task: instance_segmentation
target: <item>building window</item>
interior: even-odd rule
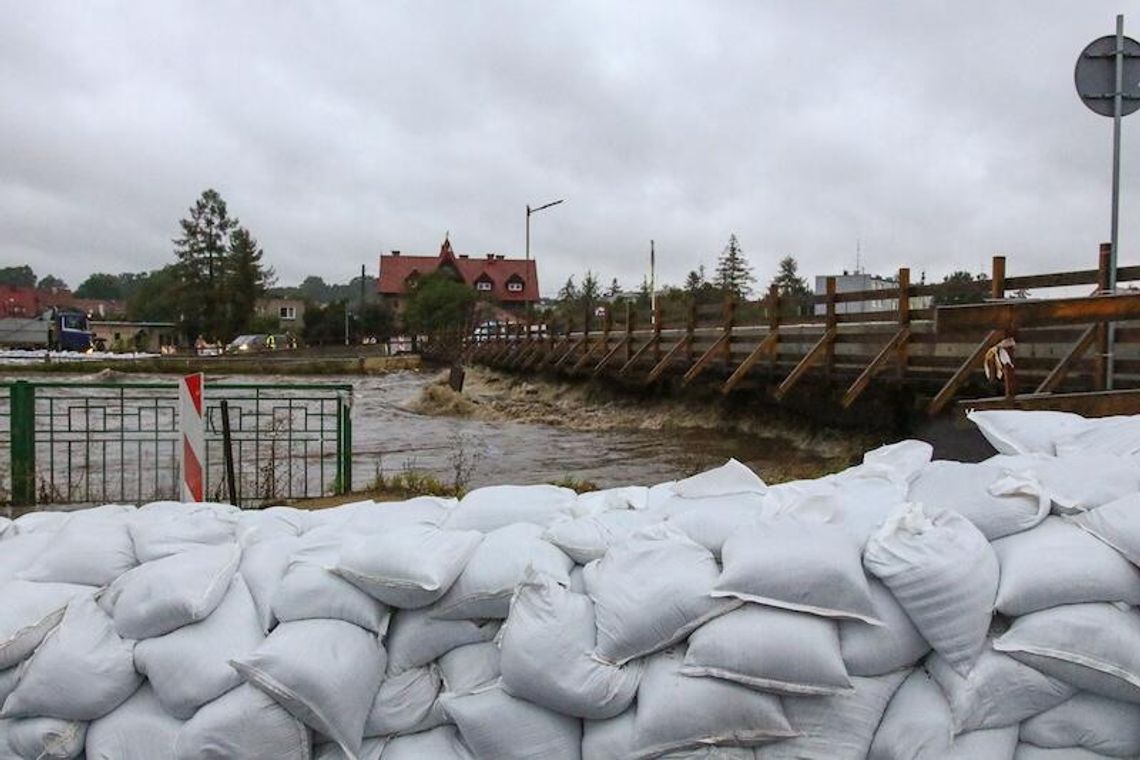
[[[491,280],[480,280],[476,282],[476,289],[479,291],[488,292],[492,290],[493,286]]]
[[[507,290],[510,292],[521,292],[523,289],[523,283],[520,281],[514,280],[507,283]]]
[[[289,321],[296,320],[296,310],[294,306],[281,306],[279,309],[279,319]]]

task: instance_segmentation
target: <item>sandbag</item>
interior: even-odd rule
[[[435,618],[432,613],[435,608],[423,608],[415,610],[401,610],[396,612],[385,640],[388,657],[388,675],[393,676],[409,669],[425,665],[451,650],[464,645],[491,641],[497,633],[500,621],[444,620]]]
[[[433,664],[409,670],[384,680],[374,698],[365,724],[364,733],[366,737],[411,733],[432,728],[439,723],[429,724],[428,719],[441,689],[441,678],[438,670]]]
[[[806,696],[783,699],[783,706],[789,723],[803,735],[776,743],[761,750],[764,760],[863,760],[867,755],[877,727],[892,697],[907,676],[907,671],[901,670],[874,678],[852,677],[853,691],[845,694],[825,696]]]
[[[1004,728],[980,730],[961,734],[955,737],[949,748],[936,756],[938,760],[977,760],[982,757],[991,760],[1013,760],[1018,742],[1018,730],[1016,725]]]
[[[433,616],[443,619],[502,619],[507,617],[511,597],[517,584],[522,581],[528,568],[554,577],[556,581],[568,584],[570,571],[574,564],[573,560],[556,547],[541,539],[543,528],[531,523],[517,523],[489,532],[471,555],[462,573],[433,609]]]
[[[1016,619],[1008,631],[992,643],[994,649],[1008,654],[1033,668],[1080,688],[1114,699],[1140,703],[1140,612],[1133,608],[1123,609],[1107,602],[1068,605],[1040,611]]]
[[[1135,460],[1106,452],[1086,451],[1054,457],[1040,457],[1031,462],[1006,468],[1009,475],[991,486],[991,493],[1024,492],[1037,492],[1050,499],[1052,511],[1057,514],[1073,514],[1097,508],[1121,497],[1140,492],[1140,469]]]
[[[675,482],[672,487],[673,494],[688,499],[747,493],[763,494],[768,488],[762,479],[746,466],[731,457],[724,465]]]
[[[605,555],[610,547],[624,540],[634,532],[645,527],[662,521],[662,515],[644,510],[614,510],[586,516],[556,521],[545,530],[542,537],[562,550],[577,563],[584,565]]]
[[[208,509],[195,509],[179,504],[180,511],[173,514],[154,515],[147,507],[141,508],[136,515],[127,525],[138,561],[144,563],[207,546],[214,546],[234,543],[238,519],[237,513]]]
[[[25,580],[70,583],[98,586],[106,585],[137,564],[132,541],[128,527],[127,513],[94,509],[75,513],[51,539],[44,549],[18,577]]]
[[[499,678],[501,674],[499,645],[489,641],[484,643],[475,643],[457,647],[439,657],[438,664],[444,691],[459,694],[468,693],[487,685]]]
[[[595,655],[604,662],[619,665],[669,646],[682,639],[703,623],[738,606],[739,601],[710,598],[709,594],[718,576],[717,564],[711,553],[668,524],[659,524],[639,531],[622,543],[614,546],[603,558],[587,565],[584,574],[588,595],[595,605],[597,640]]]
[[[79,596],[72,600],[58,625],[22,666],[16,688],[5,700],[0,718],[49,717],[72,721],[89,721],[102,717],[127,699],[140,685],[141,680],[134,667],[132,653],[134,642],[124,640],[116,633],[109,617],[100,609],[91,596]]]
[[[779,698],[723,679],[687,677],[680,672],[685,652],[675,649],[655,654],[647,663],[638,692],[635,725],[634,750],[629,758],[651,758],[670,752],[712,746],[753,746],[798,735],[787,720]]]
[[[263,632],[268,633],[277,622],[272,610],[273,598],[281,584],[289,565],[290,558],[301,546],[301,539],[297,537],[278,537],[260,541],[247,546],[243,549],[239,572],[245,581],[253,600]]]
[[[365,739],[355,760],[381,760],[385,747],[388,742],[387,737]],[[330,742],[314,747],[313,760],[352,760],[339,745]]]
[[[1073,747],[1060,749],[1052,748],[1042,748],[1026,743],[1020,743],[1017,748],[1014,755],[1014,760],[1107,760],[1108,756],[1080,748]]]
[[[286,538],[298,538],[314,525],[313,512],[285,506],[275,506],[257,510],[244,510],[239,513],[235,534],[244,550],[262,542]]]
[[[724,542],[741,526],[751,525],[758,519],[764,516],[767,502],[764,495],[753,493],[744,493],[716,497],[688,498],[676,497],[662,506],[662,511],[668,513],[668,522],[719,558]]]
[[[571,489],[550,485],[501,485],[474,489],[465,495],[446,517],[442,526],[452,530],[477,530],[487,534],[517,523],[528,523],[546,528],[559,516],[571,515],[578,495]]]
[[[1039,747],[1052,748],[1079,747],[1111,757],[1140,757],[1140,704],[1118,701],[1087,692],[1080,692],[1067,701],[1028,719],[1021,725],[1020,739]]]
[[[949,509],[957,512],[976,526],[989,541],[1033,528],[1048,515],[1051,501],[1038,489],[1010,489],[1000,496],[990,493],[990,486],[1004,479],[1005,471],[1002,467],[988,464],[947,461],[934,461],[922,470],[910,486],[908,499],[932,509]]]
[[[725,542],[722,553],[723,570],[711,593],[715,597],[729,597],[829,617],[855,619],[877,624],[858,545],[842,527],[782,516],[760,521],[756,525],[740,529]]]
[[[173,760],[176,741],[183,722],[167,713],[158,701],[149,685],[144,683],[132,696],[110,713],[90,724],[87,732],[85,750],[87,760]]]
[[[478,531],[443,530],[430,524],[422,523],[392,530],[387,533],[353,538],[345,542],[335,569],[336,573],[381,602],[398,608],[417,608],[432,604],[445,594],[462,572],[475,549],[484,538]]]
[[[322,511],[331,518],[327,522],[345,535],[380,535],[412,525],[428,524],[440,527],[458,503],[457,499],[428,496],[422,496],[399,502],[382,502],[366,501],[350,505],[348,509],[340,508]]]
[[[291,555],[288,567],[272,598],[271,610],[274,617],[282,622],[318,619],[332,619],[345,621],[381,635],[386,631],[388,624],[388,611],[386,607],[351,583],[331,572],[338,559],[344,535],[336,531],[313,531],[302,538],[302,546]]]
[[[633,751],[635,735],[636,709],[632,707],[616,717],[604,720],[588,720],[583,722],[582,760],[625,760]]]
[[[1092,510],[1065,517],[1071,522],[1119,552],[1134,565],[1140,565],[1140,493],[1122,497]]]
[[[1060,605],[1088,602],[1121,602],[1133,605],[1140,604],[1140,570],[1112,548],[1070,522],[1051,516],[1036,528],[993,542],[993,548],[999,560],[1001,574],[995,605],[998,611],[1013,617]]]
[[[641,672],[640,663],[633,663],[623,667],[606,664],[590,656],[596,641],[594,605],[586,595],[573,593],[549,577],[536,573],[529,574],[515,592],[510,613],[501,633],[501,669],[503,685],[509,694],[566,715],[597,720],[616,716],[628,708],[636,694]]]
[[[909,504],[894,515],[868,542],[863,559],[866,569],[886,585],[925,639],[960,673],[967,673],[984,646],[991,619],[999,578],[998,561],[991,546],[977,528],[959,514],[949,510],[931,510],[925,513],[919,504]]]
[[[830,488],[810,487],[796,499],[783,499],[775,515],[795,518],[808,523],[825,523],[846,533],[860,552],[868,540],[905,501],[908,487],[906,481],[888,477],[890,470],[868,469],[865,464],[847,471],[830,477]]]
[[[986,646],[968,676],[959,675],[941,656],[933,655],[926,664],[927,670],[939,685],[950,706],[955,734],[977,730],[1015,726],[1023,720],[1060,704],[1070,698],[1077,691],[1071,685],[1040,672],[1005,654]]]
[[[473,756],[461,742],[456,727],[452,725],[446,725],[425,732],[395,737],[388,741],[382,753],[383,760],[467,760]]]
[[[902,484],[912,483],[930,463],[933,455],[933,447],[925,441],[910,439],[884,445],[863,454],[860,476],[870,474],[879,475]]]
[[[446,695],[441,699],[446,715],[458,726],[463,742],[479,760],[501,760],[541,758],[545,760],[576,760],[581,757],[581,722],[577,719],[562,715],[509,695],[502,688],[493,687],[470,694],[454,696]]]
[[[0,719],[0,760],[70,760],[83,754],[87,723],[34,717],[21,719]]]
[[[244,684],[200,708],[183,726],[176,739],[174,757],[180,760],[311,760],[311,740],[309,730],[267,694],[248,684]]]
[[[33,582],[29,581],[14,580],[0,584],[0,670],[12,668],[29,656],[45,637],[61,620],[70,600],[80,595],[89,595],[96,591],[94,587],[74,584]]]
[[[238,686],[242,679],[229,664],[230,660],[247,655],[259,646],[265,637],[257,618],[256,611],[243,579],[236,575],[222,601],[209,617],[200,622],[180,628],[166,635],[137,642],[134,652],[134,660],[137,670],[148,677],[158,700],[166,711],[178,718],[189,719],[199,707]]]
[[[945,756],[949,751],[953,735],[950,707],[936,682],[922,669],[918,668],[912,671],[893,696],[879,724],[866,760],[929,760]]]
[[[0,671],[0,707],[15,688],[18,681],[19,673],[19,666],[14,666]]]
[[[878,580],[870,579],[868,583],[875,616],[882,624],[876,625],[854,620],[844,620],[839,622],[839,637],[842,656],[847,672],[853,676],[871,677],[887,674],[900,669],[911,667],[930,651],[930,646],[915,627],[913,623],[888,589]]]
[[[384,652],[373,633],[341,620],[303,620],[280,624],[255,651],[230,661],[246,681],[269,694],[295,717],[333,740],[353,757],[360,749],[365,723],[384,671]]]
[[[1088,427],[1088,420],[1076,414],[1056,411],[990,410],[982,411],[972,410],[967,413],[967,418],[976,425],[981,433],[999,453],[1012,455],[1040,453],[1050,455],[1056,454],[1056,441]]]
[[[100,605],[111,613],[117,630],[125,639],[144,639],[163,635],[181,627],[205,619],[218,605],[227,591],[239,565],[241,553],[238,545],[231,543],[215,546],[209,546],[170,555],[133,568],[115,580],[100,600]]]
[[[4,539],[0,553],[0,585],[18,579],[19,575],[35,561],[47,548],[54,539],[54,532],[46,530],[23,532],[13,527],[16,534]],[[39,514],[60,514],[58,513],[40,513],[32,512],[16,521],[14,525],[25,518]]]
[[[747,604],[703,625],[692,634],[680,672],[688,676],[724,679],[758,689],[791,695],[830,695],[851,692],[852,684],[844,667],[836,623],[826,618],[760,605]]]
[[[649,489],[643,486],[625,486],[582,493],[578,494],[570,513],[575,517],[602,514],[606,512],[617,510],[642,510],[648,507],[648,493]]]
[[[1101,451],[1124,456],[1132,456],[1140,453],[1140,415],[1093,419],[1087,419],[1085,426],[1080,430],[1060,437],[1055,441],[1056,455],[1065,455],[1070,453],[1092,451]]]

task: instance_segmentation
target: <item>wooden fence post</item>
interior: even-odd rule
[[[625,308],[626,353],[625,360],[627,362],[631,359],[634,351],[633,342],[633,335],[635,330],[636,312],[633,308],[630,301],[625,301]]]
[[[696,299],[694,298],[689,300],[686,328],[686,333],[688,337],[686,348],[686,364],[691,366],[694,360],[694,338],[697,321],[697,306]]]
[[[769,288],[768,299],[768,324],[769,334],[778,333],[780,322],[780,297],[778,285],[772,283]],[[774,370],[778,361],[779,347],[777,344],[773,346],[771,353],[770,368]]]
[[[898,270],[899,297],[898,302],[898,325],[900,330],[910,327],[910,269],[905,267]],[[898,348],[896,373],[899,380],[903,379],[906,373],[908,360],[908,342],[903,339]]]
[[[662,323],[662,310],[660,306],[657,306],[654,311],[654,361],[655,365],[660,362],[662,355],[661,339]]]
[[[736,300],[732,295],[726,297],[724,308],[724,314],[723,333],[726,337],[724,349],[723,362],[723,367],[726,371],[732,359],[732,337],[735,324]]]
[[[1006,256],[996,255],[991,258],[992,261],[991,298],[996,300],[1005,299],[1006,261]]]
[[[830,331],[835,328],[837,324],[836,301],[836,276],[827,276],[826,281],[826,330]],[[826,347],[824,360],[826,376],[830,380],[833,374],[835,358],[834,351],[834,341],[830,341]]]

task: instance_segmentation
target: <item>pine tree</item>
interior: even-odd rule
[[[795,258],[789,255],[783,258],[779,263],[778,273],[773,280],[781,296],[805,296],[811,294],[811,290],[805,280],[798,275],[798,264]]]
[[[599,300],[601,293],[599,284],[596,275],[588,269],[583,279],[581,289],[581,299],[590,307]]]
[[[617,298],[622,293],[620,285],[616,277],[612,279],[612,281],[605,293],[605,298],[612,300]]]
[[[684,289],[691,297],[696,298],[707,283],[704,265],[702,264],[695,270],[690,271],[687,276],[685,282]]]
[[[273,272],[262,264],[263,252],[256,240],[246,228],[238,226],[231,234],[225,262],[225,280],[223,291],[226,299],[225,306],[226,317],[225,334],[230,337],[245,331],[254,315],[257,299],[263,295],[273,279]]]
[[[580,295],[579,291],[574,281],[573,276],[569,276],[564,286],[560,290],[557,297],[559,301],[566,303],[576,302]]]
[[[184,328],[190,340],[202,333],[208,338],[220,338],[225,331],[226,312],[222,307],[222,281],[224,274],[226,256],[231,234],[238,224],[238,220],[229,218],[225,202],[214,189],[206,189],[190,210],[190,217],[180,220],[182,236],[174,240],[176,263],[180,284],[177,298]]]
[[[745,258],[735,234],[732,234],[718,261],[714,283],[722,291],[733,296],[738,299],[744,299],[751,291],[755,279],[750,266]]]

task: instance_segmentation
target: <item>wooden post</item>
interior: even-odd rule
[[[829,275],[826,279],[826,331],[830,332],[835,330],[837,325],[836,303],[835,299],[836,293],[836,278]],[[826,378],[831,380],[834,370],[834,341],[829,341],[826,346],[824,359]]]
[[[661,339],[662,323],[662,309],[658,305],[654,310],[654,363],[659,363],[662,357]]]
[[[768,323],[769,335],[778,334],[780,319],[780,296],[777,284],[771,284],[769,289],[768,298]],[[770,365],[773,370],[778,362],[778,343],[771,348],[771,361]]]
[[[1094,369],[1093,386],[1095,390],[1102,391],[1107,389],[1107,383],[1108,365],[1107,361],[1109,348],[1108,341],[1108,329],[1106,323],[1102,322],[1097,325],[1096,345],[1097,347],[1094,359]],[[1112,247],[1111,243],[1101,243],[1099,249],[1097,284],[1098,293],[1107,293],[1110,286],[1110,272]]]
[[[898,309],[898,323],[900,331],[904,328],[909,328],[910,322],[910,269],[905,267],[898,270],[898,284],[899,288]],[[897,358],[896,375],[900,381],[906,376],[908,358],[907,340],[903,340],[899,345],[896,354]]]
[[[732,336],[735,324],[735,317],[736,303],[735,299],[730,295],[725,299],[724,310],[724,314],[723,333],[726,338],[724,348],[723,367],[726,371],[732,358]]]
[[[605,355],[609,350],[608,342],[612,329],[612,305],[606,308],[606,315],[603,323],[602,350],[602,354]]]
[[[626,356],[625,358],[627,362],[631,359],[634,351],[633,344],[633,335],[635,330],[636,312],[633,308],[630,301],[626,301],[625,306],[626,320],[625,318],[626,330]]]
[[[1005,299],[1006,261],[1006,256],[994,255],[992,261],[991,298],[996,300]]]
[[[690,299],[687,318],[686,331],[688,338],[686,349],[686,364],[691,366],[694,360],[694,336],[697,320],[697,304],[695,299]]]

